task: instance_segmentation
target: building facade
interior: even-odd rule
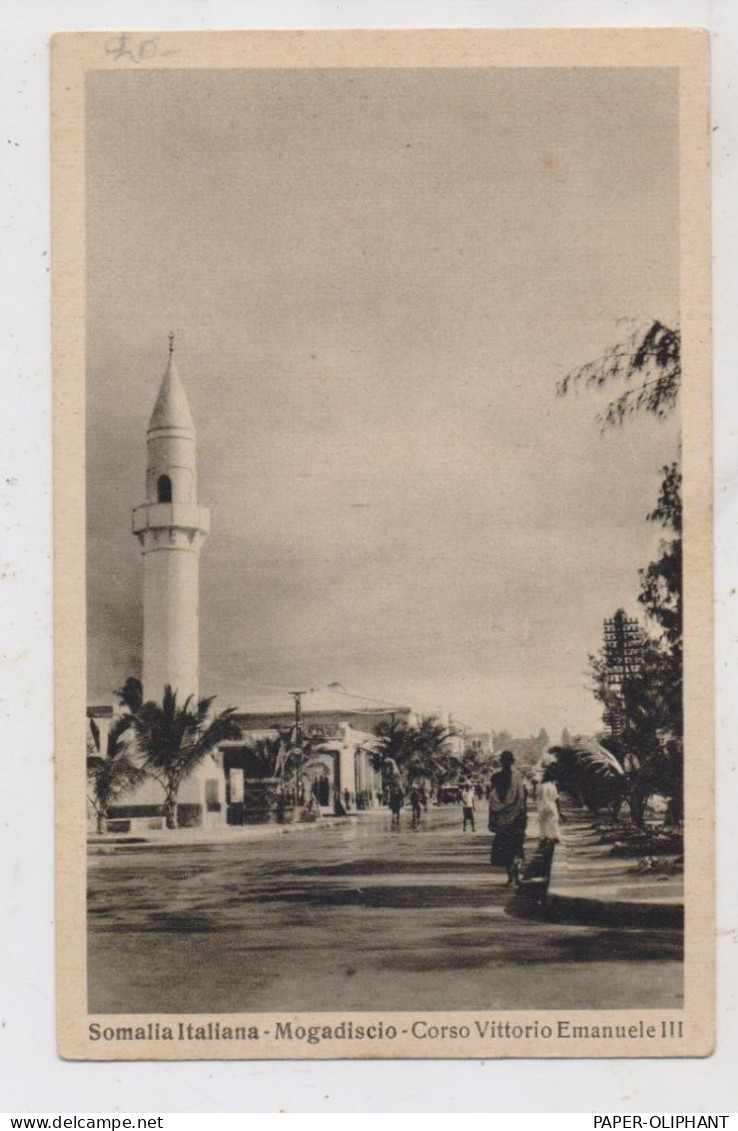
[[[279,771],[289,751],[299,744],[304,752],[300,760],[301,803],[312,803],[323,812],[330,813],[373,807],[379,803],[382,788],[381,773],[374,767],[375,729],[379,724],[410,720],[411,708],[349,694],[337,683],[327,688],[299,693],[299,707],[289,703],[288,696],[240,712],[235,716],[242,731],[242,739],[222,744],[221,748],[226,776],[230,819],[238,820],[238,810],[233,811],[234,799],[244,793],[245,803],[259,804],[258,782],[254,780],[254,749],[272,750],[271,766]],[[280,788],[277,778],[273,775],[272,788]]]

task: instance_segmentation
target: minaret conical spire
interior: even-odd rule
[[[167,429],[178,429],[195,434],[195,428],[186,395],[174,359],[174,334],[170,332],[168,361],[148,427],[149,432]]]

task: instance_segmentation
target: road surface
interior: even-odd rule
[[[414,830],[406,813],[395,831],[385,810],[336,827],[327,819],[318,828],[223,844],[132,848],[89,857],[89,1005],[91,1013],[287,1012],[377,1010],[486,1010],[592,1008],[674,1008],[682,1005],[681,936],[679,932],[557,924],[521,914],[501,875],[489,869],[489,833],[462,833],[459,807],[430,810]]]

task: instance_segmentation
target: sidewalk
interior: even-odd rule
[[[89,854],[108,854],[124,847],[127,851],[150,848],[153,844],[163,848],[174,847],[225,844],[244,841],[252,841],[282,835],[289,835],[312,831],[327,832],[375,816],[383,816],[389,820],[389,809],[378,808],[353,812],[346,816],[325,816],[310,822],[267,823],[238,826],[224,825],[219,826],[153,830],[124,834],[92,834],[87,836],[87,850]]]
[[[596,923],[641,926],[682,927],[684,915],[684,890],[682,873],[666,874],[659,869],[674,860],[673,856],[658,856],[656,867],[644,871],[637,857],[624,857],[613,854],[611,844],[603,843],[590,815],[582,810],[562,805],[564,820],[561,825],[561,842],[554,851],[546,902],[547,911],[552,917]]]

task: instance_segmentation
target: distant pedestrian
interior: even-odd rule
[[[404,790],[399,782],[393,782],[390,787],[389,794],[389,805],[392,815],[392,824],[399,824],[401,811],[404,806],[405,798]]]
[[[415,784],[410,788],[409,797],[411,806],[413,822],[416,824],[420,821],[422,809],[422,794],[420,788]]]
[[[517,884],[524,853],[524,844],[527,821],[527,795],[524,779],[514,767],[514,755],[509,751],[503,751],[500,757],[501,769],[492,776],[489,795],[489,830],[494,833],[491,854],[491,863],[493,867],[501,866],[506,868],[508,877],[507,884]]]
[[[471,824],[472,833],[475,831],[475,792],[471,784],[466,783],[462,789],[461,799],[463,810],[463,832],[466,832],[467,824]]]
[[[543,844],[554,844],[560,842],[560,834],[559,823],[560,817],[559,796],[555,780],[555,770],[549,765],[544,771],[542,780],[536,789],[536,801],[539,823],[539,838]]]

